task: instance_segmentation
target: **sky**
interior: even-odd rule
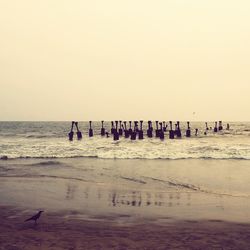
[[[90,0],[42,0],[0,0],[0,120],[45,120],[67,120],[127,120],[144,119],[206,121],[222,120],[227,121],[250,121],[250,0],[244,0],[125,0]]]

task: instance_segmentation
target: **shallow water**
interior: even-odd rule
[[[0,205],[10,205],[19,206],[33,210],[40,209],[51,211],[66,210],[80,216],[108,216],[113,214],[131,219],[135,216],[144,217],[180,219],[213,219],[248,222],[250,221],[250,160],[214,160],[208,159],[204,160],[198,159],[172,160],[150,160],[134,159],[130,160],[86,158],[75,158],[73,159],[21,159],[5,161],[0,161]]]
[[[86,158],[75,158],[73,159],[24,159],[4,161],[0,161],[0,177],[19,178],[44,178],[69,180],[80,182],[84,182],[102,184],[106,185],[110,184],[118,186],[125,186],[131,189],[138,188],[145,190],[182,191],[187,191],[228,196],[241,197],[250,197],[250,184],[249,180],[250,174],[250,160],[227,160],[205,159],[158,160],[134,159],[108,159]]]

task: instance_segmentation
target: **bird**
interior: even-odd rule
[[[40,210],[38,213],[31,217],[25,220],[25,222],[33,220],[35,221],[35,224],[37,224],[37,221],[41,215],[42,211],[43,212],[45,211]]]

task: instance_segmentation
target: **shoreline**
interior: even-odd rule
[[[213,160],[172,160],[168,161],[136,160],[106,160],[90,158],[86,159],[47,160],[33,159],[6,161],[0,161],[1,174],[0,179],[0,250],[39,250],[118,249],[223,249],[249,249],[250,229],[250,208],[249,197],[224,195],[220,192],[225,190],[230,194],[244,194],[248,195],[250,186],[248,182],[249,161]],[[24,220],[35,214],[39,210],[45,210],[36,226],[33,221],[24,223]],[[220,190],[218,194],[203,192],[207,190]]]
[[[168,161],[160,160],[126,160],[92,159],[39,160],[29,159],[24,160],[0,161],[1,174],[0,179],[0,205],[15,206],[31,210],[60,211],[58,210],[72,211],[91,216],[120,215],[135,219],[138,215],[145,218],[160,218],[168,217],[178,220],[208,220],[212,219],[236,222],[250,222],[250,209],[249,196],[250,186],[246,172],[250,165],[248,161],[210,160],[172,160]]]

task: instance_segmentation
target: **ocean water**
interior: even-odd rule
[[[168,132],[165,133],[165,140],[163,141],[155,137],[150,139],[146,137],[146,128],[144,128],[144,140],[140,140],[132,141],[123,137],[118,141],[113,141],[112,136],[108,138],[100,136],[100,122],[93,122],[94,137],[88,138],[88,122],[79,122],[79,128],[83,134],[83,138],[80,142],[75,138],[71,143],[68,139],[68,133],[71,126],[71,122],[0,122],[0,158],[6,156],[10,159],[25,158],[61,158],[84,157],[91,157],[111,159],[208,159],[250,159],[250,122],[230,122],[230,130],[225,130],[225,122],[223,131],[216,133],[211,130],[204,136],[204,122],[195,122],[191,123],[191,138],[186,138],[185,135],[186,124],[181,122],[182,138],[173,140],[168,139]],[[110,122],[104,122],[105,129],[110,132]],[[194,136],[196,127],[200,130],[198,136]],[[213,127],[214,122],[209,122],[208,126]]]
[[[240,221],[250,221],[250,122],[230,123],[230,131],[225,130],[215,133],[211,130],[204,136],[204,122],[191,123],[192,134],[191,138],[185,138],[185,125],[181,123],[183,138],[170,140],[166,131],[164,141],[156,138],[132,141],[123,137],[118,141],[113,141],[112,137],[108,138],[100,136],[100,122],[93,122],[94,137],[88,138],[88,122],[80,122],[79,127],[83,134],[83,140],[68,141],[68,133],[71,126],[71,122],[0,122],[0,180],[0,205],[18,205],[34,209],[41,208],[46,210],[57,209],[77,210],[89,214],[93,213],[105,215],[112,213],[126,215],[138,214],[142,216],[154,216],[182,218],[213,218]],[[194,136],[195,127],[199,129],[199,136]],[[110,130],[110,122],[105,122],[105,128]],[[212,121],[208,126],[213,126]]]

